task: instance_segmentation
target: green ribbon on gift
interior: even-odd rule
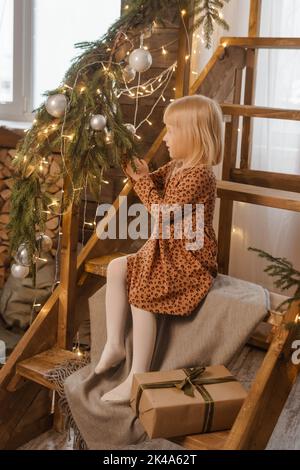
[[[205,404],[204,419],[202,433],[210,432],[212,425],[214,413],[214,401],[210,394],[207,390],[204,385],[237,381],[236,377],[230,376],[211,378],[202,378],[200,377],[206,369],[205,365],[193,368],[187,368],[181,369],[185,372],[186,376],[184,380],[174,380],[152,383],[144,383],[139,385],[136,398],[136,414],[139,418],[139,408],[142,392],[147,389],[170,388],[175,387],[184,392],[184,394],[189,396],[194,397],[194,390],[197,389],[204,400]]]

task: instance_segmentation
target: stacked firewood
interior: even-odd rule
[[[7,225],[9,221],[10,207],[11,201],[10,201],[13,183],[13,173],[12,160],[16,153],[16,149],[0,149],[0,288],[2,287],[9,273],[10,262],[9,251],[9,235],[7,231]],[[49,164],[44,166],[43,176],[46,180],[55,181],[49,185],[48,192],[53,195],[53,199],[60,200],[61,190],[63,186],[63,180],[59,177],[60,169],[55,155],[48,158]],[[49,214],[46,224],[46,229],[45,233],[52,239],[53,243],[52,254],[55,255],[57,243],[57,235],[59,222],[59,218],[54,214]]]

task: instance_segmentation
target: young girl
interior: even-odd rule
[[[187,249],[187,240],[184,236],[174,238],[174,226],[170,225],[170,238],[162,237],[149,238],[137,253],[118,258],[110,262],[107,269],[106,308],[107,341],[99,362],[95,369],[95,373],[101,373],[118,364],[125,358],[124,333],[128,303],[131,307],[133,326],[133,356],[131,370],[126,380],[117,387],[101,396],[103,401],[116,400],[129,401],[133,374],[149,371],[156,339],[156,314],[187,316],[194,311],[207,294],[218,272],[217,257],[217,241],[213,226],[213,219],[216,195],[216,180],[212,167],[220,163],[223,151],[222,110],[216,101],[201,95],[193,95],[174,100],[165,110],[164,119],[167,130],[164,140],[169,150],[171,161],[152,173],[149,173],[148,164],[143,160],[136,159],[137,172],[133,171],[130,163],[124,171],[130,179],[134,190],[150,213],[153,204],[164,205],[176,204],[183,208],[185,204],[192,204],[192,220],[195,227],[195,204],[204,204],[204,243],[202,248],[194,250]]]

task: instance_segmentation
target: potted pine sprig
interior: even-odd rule
[[[249,250],[257,252],[258,256],[265,259],[270,262],[264,270],[270,277],[276,278],[273,283],[277,287],[283,290],[295,287],[295,292],[293,296],[280,303],[276,308],[277,310],[287,303],[288,309],[293,301],[300,301],[300,272],[293,267],[292,263],[285,258],[275,257],[263,250],[252,247],[248,247]],[[297,339],[300,339],[300,303],[299,305],[298,318],[299,318],[298,322],[289,322],[285,325],[288,330],[294,328]]]

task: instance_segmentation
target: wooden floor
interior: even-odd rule
[[[300,450],[300,375],[294,386],[285,407],[275,428],[267,447],[268,450]],[[249,346],[245,346],[237,359],[236,357],[228,367],[248,390],[262,361],[265,353]],[[49,431],[28,443],[20,448],[24,450],[72,450],[72,442],[68,438],[67,434],[60,434],[53,431]]]

